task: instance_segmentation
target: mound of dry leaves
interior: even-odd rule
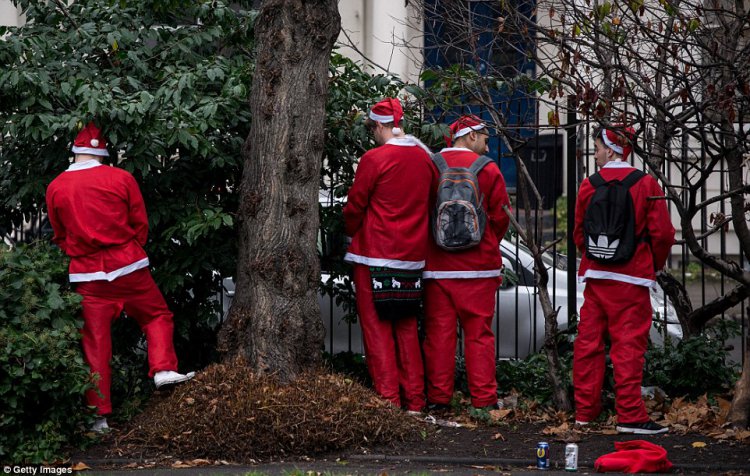
[[[118,456],[143,457],[145,452],[154,455],[177,454],[184,458],[225,459],[236,462],[310,455],[357,446],[385,444],[403,440],[411,435],[417,435],[421,423],[377,397],[371,390],[340,374],[310,373],[282,386],[274,377],[252,375],[240,361],[231,365],[217,364],[203,370],[191,381],[177,387],[169,393],[157,392],[146,410],[132,420],[116,440],[115,449]]]

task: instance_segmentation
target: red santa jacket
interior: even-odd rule
[[[649,200],[648,197],[663,197],[664,193],[656,180],[651,175],[646,175],[633,186],[630,190],[635,212],[635,230],[637,238],[648,236],[648,240],[641,240],[638,244],[634,255],[629,262],[614,264],[606,264],[593,261],[586,257],[585,250],[583,222],[586,209],[594,193],[594,188],[590,183],[588,178],[584,179],[580,187],[576,204],[574,238],[576,246],[583,254],[578,274],[579,283],[589,279],[609,279],[649,287],[655,286],[655,271],[664,267],[671,248],[674,242],[675,230],[671,223],[665,200]],[[604,165],[599,172],[604,180],[623,179],[635,169],[628,163],[612,161]]]
[[[424,279],[477,278],[501,277],[502,259],[498,244],[507,231],[511,219],[503,209],[504,205],[511,207],[504,179],[497,165],[493,163],[484,167],[477,176],[481,193],[484,195],[484,203],[487,219],[487,224],[480,243],[474,247],[459,251],[446,251],[437,246],[432,236],[428,240],[426,268],[423,274]],[[450,167],[468,167],[480,156],[466,148],[444,148],[441,153]],[[433,163],[433,176],[431,206],[434,202],[439,178],[438,169]]]
[[[393,138],[384,145],[370,150],[363,155],[357,168],[354,182],[348,194],[347,203],[344,209],[345,231],[352,241],[344,258],[347,262],[373,266],[380,266],[400,269],[417,270],[424,268],[425,249],[428,233],[428,204],[433,169],[428,149],[414,137]]]
[[[130,173],[119,168],[104,166],[95,160],[73,164],[50,183],[47,189],[46,198],[49,219],[54,231],[53,241],[70,257],[69,275],[71,283],[101,280],[112,281],[119,277],[148,266],[149,262],[143,247],[147,240],[148,222],[144,202],[136,181]]]

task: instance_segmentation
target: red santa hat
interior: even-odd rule
[[[624,162],[632,151],[632,141],[635,135],[635,130],[631,127],[624,127],[621,125],[615,125],[615,127],[622,131],[607,129],[606,128],[602,129],[602,139],[605,145],[616,153],[622,156]]]
[[[403,117],[403,111],[402,106],[398,98],[385,98],[372,107],[369,113],[369,118],[380,123],[388,123],[393,122],[394,126],[392,130],[394,134],[399,134],[403,131],[398,127]]]
[[[474,115],[463,115],[449,126],[450,133],[450,137],[446,137],[446,144],[450,147],[452,142],[461,137],[468,134],[473,131],[477,131],[487,128],[486,124],[483,123],[481,119]]]
[[[89,122],[78,134],[75,139],[73,144],[72,151],[75,154],[87,154],[106,157],[109,156],[106,146],[106,140],[102,135],[100,130],[93,122]]]

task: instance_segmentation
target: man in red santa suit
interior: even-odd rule
[[[649,288],[655,286],[655,272],[665,266],[675,235],[662,190],[653,176],[645,175],[630,188],[635,217],[635,236],[639,237],[634,254],[628,261],[615,264],[605,263],[589,258],[586,252],[584,229],[584,218],[595,191],[589,178],[584,179],[579,189],[575,214],[574,240],[583,257],[579,269],[579,282],[586,282],[577,335],[574,345],[573,378],[576,409],[576,425],[586,425],[595,420],[601,412],[601,394],[605,371],[605,335],[609,335],[611,360],[613,364],[618,422],[617,429],[620,433],[649,434],[667,433],[668,429],[650,420],[641,397],[641,389],[644,359],[652,317]],[[622,180],[636,169],[626,161],[632,150],[633,128],[613,127],[596,129],[593,134],[596,166],[600,167],[599,174],[605,181]]]
[[[412,412],[420,412],[424,406],[424,371],[417,330],[417,314],[421,295],[421,272],[424,267],[425,248],[428,232],[428,206],[432,169],[429,150],[418,139],[403,133],[400,125],[404,114],[398,98],[387,98],[372,107],[365,123],[379,146],[366,152],[360,159],[344,210],[345,230],[351,242],[344,259],[352,264],[358,314],[362,331],[367,365],[377,393],[395,405]],[[381,297],[394,299],[389,309]]]
[[[94,123],[89,123],[76,137],[72,150],[75,156],[74,163],[49,184],[46,195],[48,215],[54,234],[53,241],[70,257],[69,278],[77,293],[83,296],[82,307],[83,320],[82,343],[85,359],[93,374],[98,374],[96,390],[89,390],[86,395],[88,405],[95,407],[99,416],[92,429],[98,432],[108,429],[106,417],[112,410],[110,396],[112,347],[110,325],[124,311],[137,322],[145,334],[148,348],[149,376],[153,378],[157,388],[186,381],[193,377],[193,372],[186,375],[177,373],[177,360],[173,345],[173,316],[150,274],[148,258],[143,248],[147,240],[148,222],[145,205],[137,183],[132,175],[123,169],[102,165],[101,160],[109,155],[104,137]]]
[[[427,382],[428,411],[438,412],[449,409],[454,390],[455,352],[457,340],[457,319],[464,332],[466,370],[472,405],[476,408],[497,408],[497,388],[495,358],[495,338],[491,325],[494,316],[496,291],[501,282],[502,260],[499,245],[509,226],[510,219],[503,207],[510,205],[504,179],[495,161],[481,168],[477,176],[487,223],[480,242],[473,247],[458,251],[447,251],[439,247],[432,236],[428,241],[428,254],[424,273],[425,283],[425,339],[423,344]],[[461,117],[451,125],[448,146],[440,151],[448,167],[470,167],[475,160],[489,151],[489,134],[486,126],[478,117],[469,115]],[[434,165],[432,190],[437,190],[438,170]]]

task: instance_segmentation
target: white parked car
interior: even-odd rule
[[[497,359],[522,358],[542,349],[544,339],[544,317],[534,284],[533,259],[528,249],[522,244],[518,246],[504,239],[501,244],[504,266],[511,268],[519,279],[515,285],[508,280],[497,290],[495,316],[492,326],[496,336],[496,355]],[[320,294],[319,298],[321,317],[326,331],[325,350],[333,354],[346,351],[364,353],[361,330],[358,323],[351,324],[344,320],[345,310],[330,297]],[[654,322],[650,337],[657,345],[663,342],[664,329],[673,338],[681,338],[682,334],[678,319],[672,306],[665,299],[660,291],[652,290],[651,299],[654,310]],[[560,331],[568,328],[567,309],[567,272],[563,266],[554,267],[552,255],[545,255],[544,260],[549,272],[548,291],[555,309],[560,308],[557,319]],[[228,277],[224,284],[226,291],[225,312],[234,293],[234,283]],[[583,284],[577,284],[577,311],[583,305]],[[331,276],[322,272],[321,280],[325,283]]]

